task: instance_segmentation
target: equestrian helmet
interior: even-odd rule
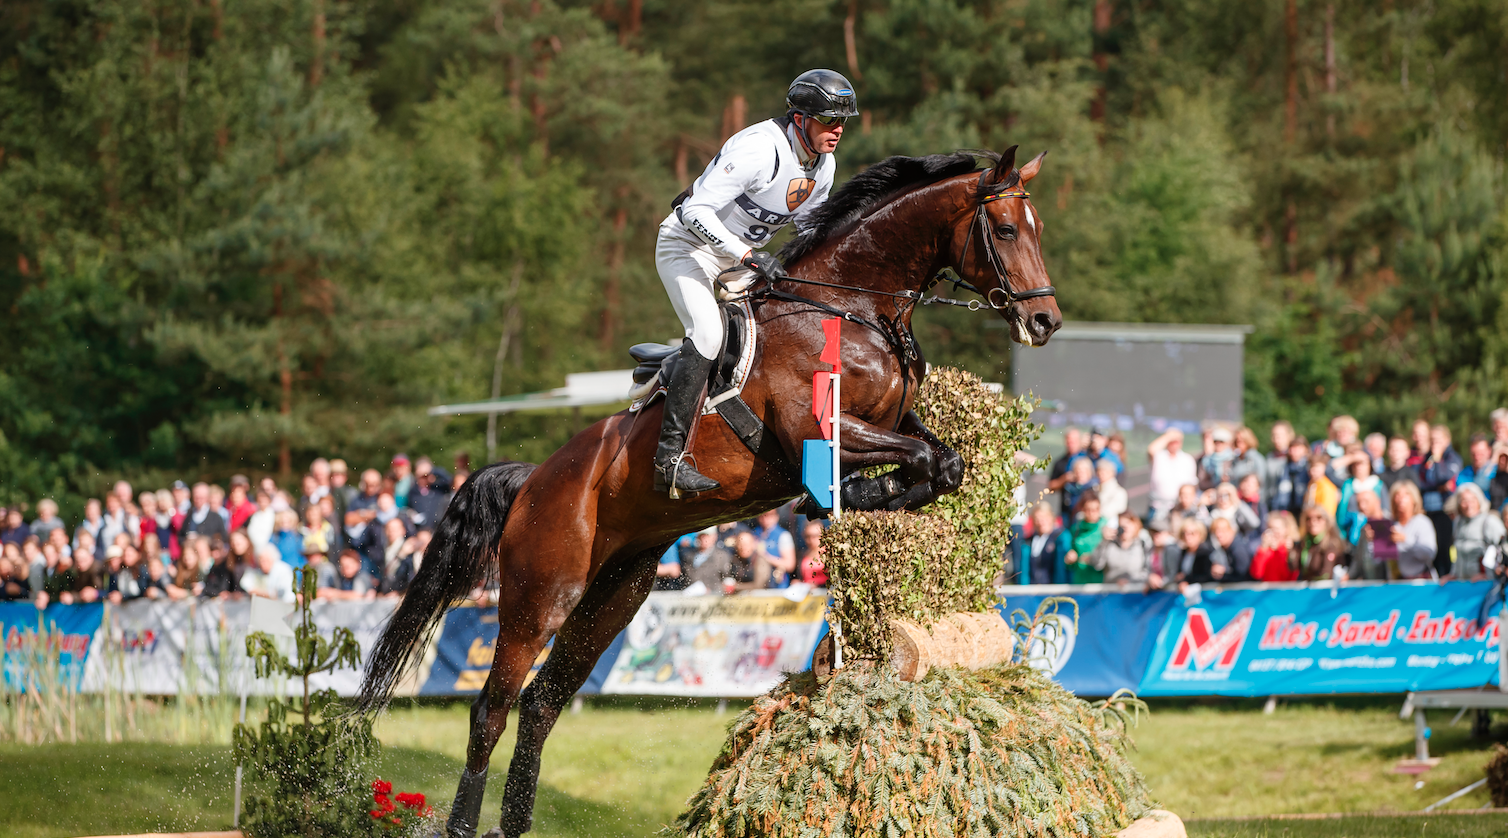
[[[811,116],[828,117],[853,117],[859,114],[855,92],[847,79],[835,71],[824,69],[814,69],[801,74],[788,86],[787,105],[790,110]]]

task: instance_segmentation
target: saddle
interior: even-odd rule
[[[724,343],[710,376],[701,415],[719,414],[753,453],[782,458],[778,444],[761,421],[741,398],[742,388],[752,369],[757,345],[758,331],[750,301],[745,298],[720,303],[720,311],[724,326]],[[628,395],[632,401],[628,412],[637,414],[665,395],[679,359],[679,345],[656,343],[641,343],[630,347],[629,353],[636,363],[633,373],[634,386]]]

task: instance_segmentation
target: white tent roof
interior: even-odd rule
[[[427,411],[431,415],[491,414],[615,404],[629,401],[628,394],[633,385],[631,369],[567,374],[565,386],[546,391],[513,395],[485,401],[432,407]]]

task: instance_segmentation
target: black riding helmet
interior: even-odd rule
[[[840,118],[850,118],[858,115],[857,100],[852,86],[842,74],[826,69],[815,69],[803,73],[794,80],[788,89],[787,104],[790,110],[814,117]]]

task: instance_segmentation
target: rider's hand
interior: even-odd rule
[[[773,254],[764,251],[752,250],[740,261],[742,265],[768,280],[774,280],[785,276],[783,267],[778,258]]]

